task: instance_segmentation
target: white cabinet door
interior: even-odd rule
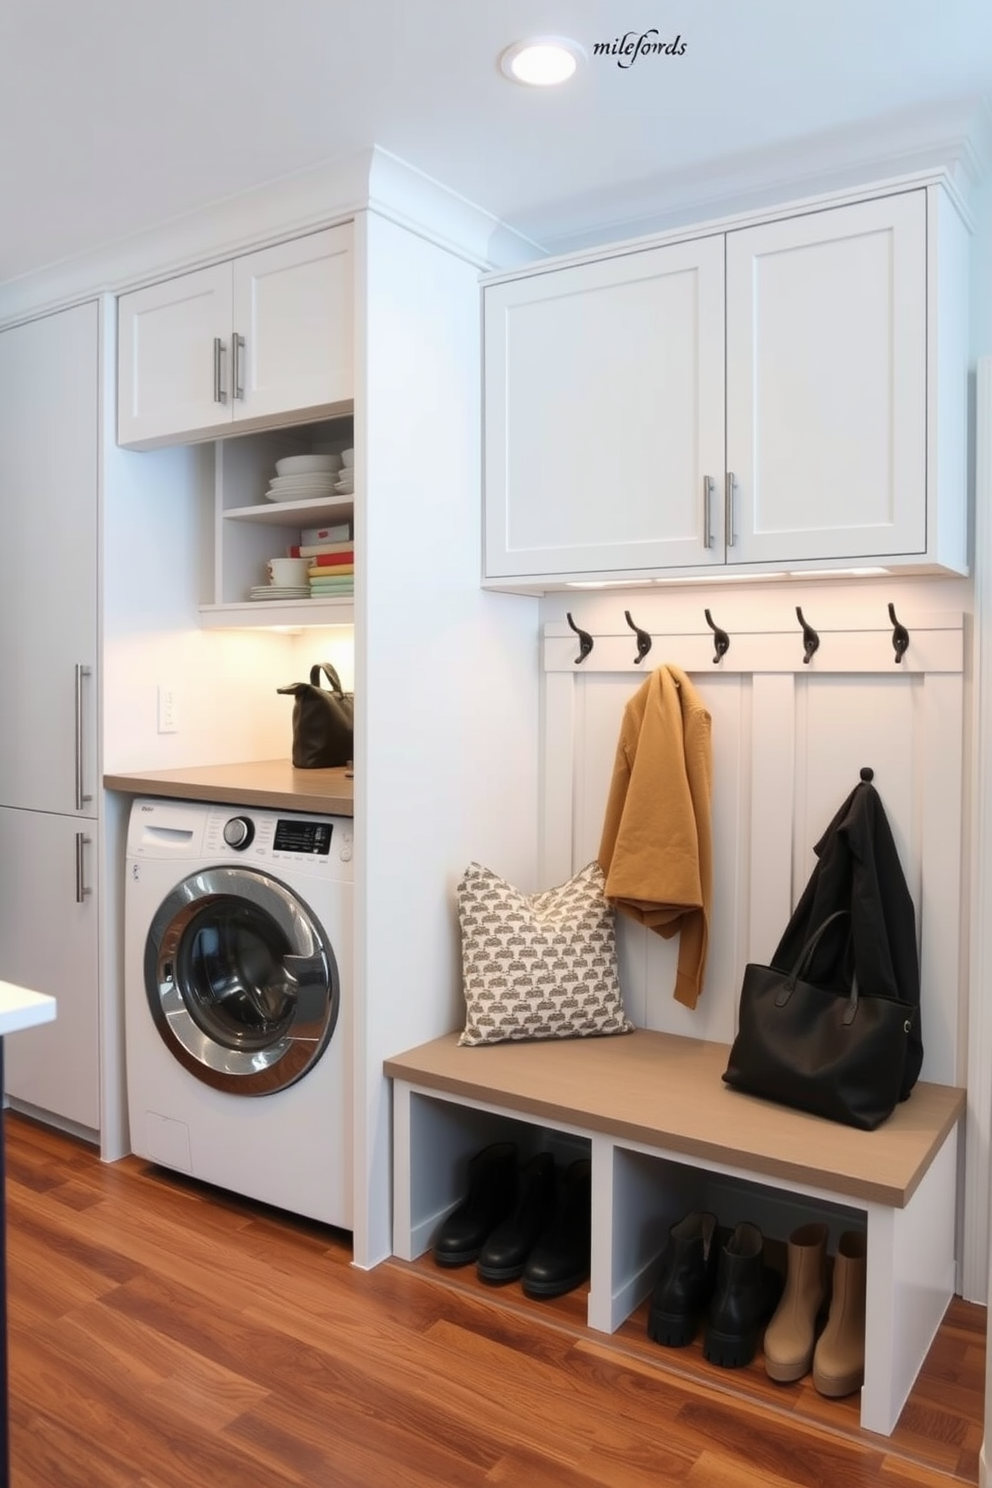
[[[4,1041],[5,1090],[9,1096],[96,1131],[100,1126],[97,920],[95,832],[89,824],[63,816],[1,807],[0,812],[0,862],[3,866],[3,892],[0,896],[0,978],[56,997],[56,1021]]]
[[[723,239],[720,235],[554,270],[485,288],[485,577],[598,574],[723,563],[724,382]]]
[[[264,427],[284,415],[312,416],[354,399],[354,283],[353,234],[350,222],[121,296],[118,303],[118,443],[137,448],[230,432],[231,426]]]
[[[98,508],[98,306],[92,302],[0,332],[0,493],[4,515],[4,581],[0,586],[0,659],[3,681],[5,722],[0,731],[0,805],[95,816],[98,787],[96,662],[97,658]],[[3,861],[6,894],[14,867]]]
[[[232,410],[234,422],[282,413],[294,413],[352,400],[354,393],[353,339],[354,280],[351,224],[347,224],[251,254],[234,261],[233,334],[237,337],[233,384]]]
[[[131,446],[201,431],[231,419],[231,264],[224,263],[121,296],[118,303],[118,443]]]
[[[926,553],[926,374],[927,336],[926,191],[917,191],[730,232],[727,237],[727,465],[735,480],[736,520],[726,548],[728,563],[852,559],[861,563],[888,556]]]

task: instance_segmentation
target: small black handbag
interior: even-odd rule
[[[276,689],[281,694],[294,695],[292,764],[296,768],[322,768],[346,765],[353,761],[353,695],[344,693],[336,669],[329,663],[324,662],[311,667],[309,683],[298,683]],[[326,690],[320,684],[322,671],[330,683],[330,690]]]
[[[738,1030],[722,1080],[733,1088],[864,1130],[873,1130],[886,1120],[902,1097],[907,1050],[919,1008],[890,996],[864,995],[852,974],[849,993],[827,989],[807,980],[818,942],[829,924],[848,911],[840,909],[827,917],[807,940],[792,971],[752,964],[746,965],[740,998]]]

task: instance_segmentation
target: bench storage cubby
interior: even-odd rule
[[[721,1082],[728,1046],[644,1030],[620,1037],[460,1048],[454,1033],[387,1060],[384,1068],[394,1087],[394,1254],[410,1262],[427,1250],[437,1224],[463,1195],[467,1159],[489,1141],[514,1138],[523,1157],[543,1146],[564,1161],[588,1151],[592,1159],[592,1253],[587,1318],[589,1328],[611,1335],[649,1296],[669,1227],[692,1208],[711,1208],[727,1225],[746,1218],[758,1223],[770,1239],[784,1241],[795,1226],[816,1217],[830,1226],[832,1250],[841,1230],[865,1228],[868,1248],[866,1370],[861,1399],[861,1426],[890,1435],[955,1289],[957,1135],[965,1094],[957,1088],[922,1082],[881,1128],[868,1134],[732,1092]]]

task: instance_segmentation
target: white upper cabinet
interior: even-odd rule
[[[118,442],[123,445],[137,445],[212,428],[223,417],[229,424],[232,410],[228,394],[226,359],[231,341],[231,264],[223,264],[176,278],[119,298],[119,365]]]
[[[525,574],[562,574],[723,562],[724,382],[724,239],[718,235],[697,241],[656,248],[494,285],[485,292],[486,445],[485,450],[486,573],[489,578]]]
[[[485,583],[540,591],[567,582],[618,582],[636,578],[874,567],[919,571],[967,572],[967,230],[943,189],[935,185],[806,212],[681,242],[616,249],[585,260],[546,265],[485,285]]]
[[[727,536],[727,562],[826,560],[926,553],[926,436],[927,412],[926,193],[919,191],[770,223],[727,235],[727,469],[733,482],[734,533]]]
[[[352,225],[346,223],[126,294],[119,298],[118,363],[118,443],[137,448],[231,433],[233,424],[249,429],[330,412],[354,399],[354,278]]]

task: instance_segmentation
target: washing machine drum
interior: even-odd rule
[[[332,948],[318,920],[300,898],[279,881],[248,868],[210,868],[186,877],[164,900],[151,925],[145,947],[145,989],[153,1020],[170,1053],[191,1073],[209,1086],[256,1097],[284,1089],[304,1076],[321,1057],[333,1033],[340,1004],[340,978]]]

